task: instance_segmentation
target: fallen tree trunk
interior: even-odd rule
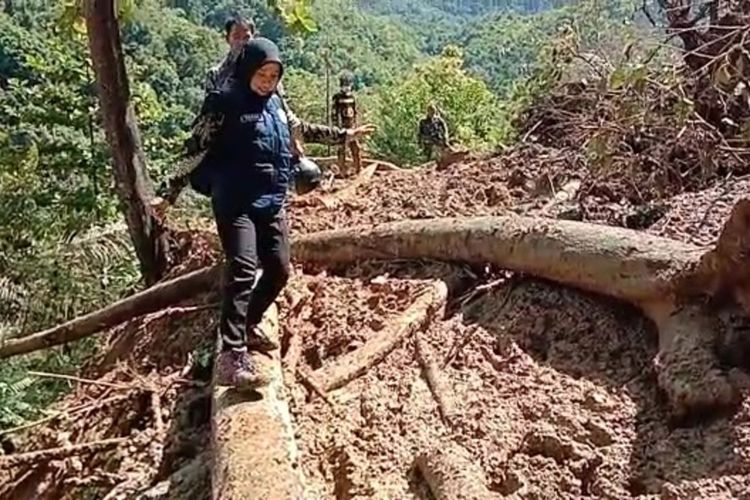
[[[512,216],[456,218],[408,221],[385,224],[372,228],[356,228],[318,232],[301,237],[294,242],[293,255],[297,261],[330,265],[347,265],[366,260],[379,259],[429,259],[455,261],[478,265],[493,264],[500,267],[556,281],[637,304],[661,298],[671,293],[673,280],[697,264],[704,250],[696,246],[626,229],[569,221]]]
[[[716,322],[696,319],[691,326],[679,321],[679,316],[687,319],[690,315],[676,315],[684,302],[697,304],[696,298],[718,291],[748,290],[749,271],[744,264],[750,245],[750,201],[744,200],[735,207],[714,251],[706,253],[700,247],[630,230],[569,221],[539,219],[517,216],[425,220],[394,223],[371,228],[358,228],[317,233],[294,239],[293,252],[297,261],[327,265],[344,265],[370,259],[431,259],[481,265],[491,264],[616,298],[636,305],[655,321],[660,330],[660,354],[656,364],[660,385],[667,393],[675,416],[681,416],[693,409],[733,404],[737,399],[737,392],[719,371],[705,339],[723,335]],[[113,306],[53,329],[10,342],[0,348],[1,358],[77,339],[140,314],[151,312],[203,291],[219,280],[221,267],[216,265],[173,280],[120,302],[117,311],[129,310],[129,314],[107,314]],[[683,380],[684,369],[671,369],[692,364],[690,380]],[[699,332],[704,340],[674,341]],[[710,315],[706,310],[692,311],[693,318]],[[172,292],[163,297],[158,287],[166,287]],[[692,353],[702,351],[698,365]]]
[[[483,472],[472,460],[468,452],[462,447],[452,442],[444,442],[417,456],[415,460],[415,466],[422,474],[436,500],[480,500],[493,498],[486,485],[486,479]]]
[[[62,344],[83,338],[139,316],[155,312],[209,290],[221,281],[221,266],[207,267],[159,284],[116,302],[106,307],[43,331],[10,340],[0,346],[0,359]]]
[[[492,264],[622,300],[640,307],[656,324],[659,330],[660,351],[655,363],[660,387],[665,391],[674,417],[679,419],[695,411],[734,405],[739,401],[739,393],[718,366],[712,343],[724,334],[713,314],[695,302],[695,291],[726,289],[729,273],[717,273],[735,263],[735,277],[748,274],[747,266],[739,265],[747,256],[750,203],[742,202],[735,208],[715,251],[707,253],[700,247],[630,230],[570,221],[550,220],[514,216],[398,222],[367,229],[356,228],[311,234],[296,240],[293,248],[295,260],[332,266],[352,264],[367,259],[440,259],[480,265]],[[718,279],[722,285],[711,284]]]
[[[247,393],[214,383],[213,396],[212,440],[214,457],[212,471],[212,498],[222,500],[276,498],[305,498],[304,485],[290,414],[284,396],[284,388],[279,349],[267,355],[253,352],[252,356],[257,368],[269,379],[268,385],[258,390]],[[278,315],[276,307],[272,306],[264,317],[264,330],[276,341],[278,336]],[[215,367],[214,374],[219,371]]]

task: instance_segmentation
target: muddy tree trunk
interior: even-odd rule
[[[153,192],[147,172],[134,110],[131,104],[129,87],[113,0],[85,0],[85,14],[90,51],[98,86],[98,92],[105,131],[113,159],[116,187],[145,281],[149,284],[156,282],[165,272],[167,265],[167,241],[159,226],[149,205]]]

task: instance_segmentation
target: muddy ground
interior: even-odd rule
[[[434,444],[451,441],[465,448],[486,475],[488,489],[499,498],[750,498],[750,400],[745,389],[744,403],[737,412],[682,426],[671,425],[658,392],[651,363],[656,351],[656,334],[650,322],[626,305],[543,282],[484,269],[456,269],[441,263],[401,263],[385,265],[370,263],[332,275],[298,267],[281,301],[282,338],[301,338],[300,364],[313,371],[357,348],[396,319],[411,303],[418,279],[446,277],[453,285],[445,315],[433,318],[424,333],[456,411],[449,421],[443,421],[416,359],[412,337],[364,375],[331,394],[333,409],[292,376],[286,381],[310,499],[382,498],[427,498],[424,482],[413,468],[415,456]],[[108,348],[82,372],[82,376],[116,386],[83,383],[58,406],[67,410],[86,403],[92,408],[56,419],[14,436],[14,447],[32,449],[120,436],[141,435],[141,443],[119,453],[86,455],[82,460],[51,462],[45,467],[20,467],[0,479],[0,498],[209,498],[209,376],[216,296],[210,294],[179,309],[134,321],[109,333]],[[554,214],[555,196],[570,175],[544,190],[535,173],[519,174],[499,160],[483,160],[447,169],[380,173],[329,208],[316,203],[292,201],[292,226],[295,233],[408,218],[498,214],[510,209],[535,214]],[[698,244],[712,244],[735,199],[747,191],[747,179],[664,200],[664,214],[647,230]],[[215,241],[196,236],[179,270],[195,269],[215,258]],[[733,368],[732,376],[749,388],[746,373]]]

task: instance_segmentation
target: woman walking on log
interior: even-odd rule
[[[283,74],[283,68],[278,47],[268,39],[256,38],[245,43],[235,71],[234,82],[230,88],[209,94],[201,114],[212,118],[208,122],[220,124],[213,130],[205,131],[203,136],[194,137],[193,148],[206,151],[202,161],[189,175],[192,188],[211,197],[213,211],[226,262],[226,279],[222,303],[219,331],[222,346],[218,363],[218,384],[250,389],[259,387],[267,383],[254,366],[247,349],[268,352],[278,347],[259,327],[262,317],[286,284],[289,274],[290,248],[285,203],[289,186],[293,176],[294,153],[285,105],[276,90]],[[341,129],[301,123],[307,137],[315,137],[317,142],[339,144],[372,132],[371,125],[354,129]],[[261,277],[253,288],[258,263],[262,269]]]

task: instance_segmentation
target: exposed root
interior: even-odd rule
[[[678,421],[692,414],[698,415],[708,413],[717,409],[734,407],[740,400],[740,395],[736,387],[732,385],[726,375],[719,367],[714,347],[719,334],[720,323],[714,315],[709,314],[698,306],[688,306],[669,314],[651,311],[651,316],[656,319],[659,331],[659,353],[654,361],[659,386],[664,392],[670,402],[672,417]]]

